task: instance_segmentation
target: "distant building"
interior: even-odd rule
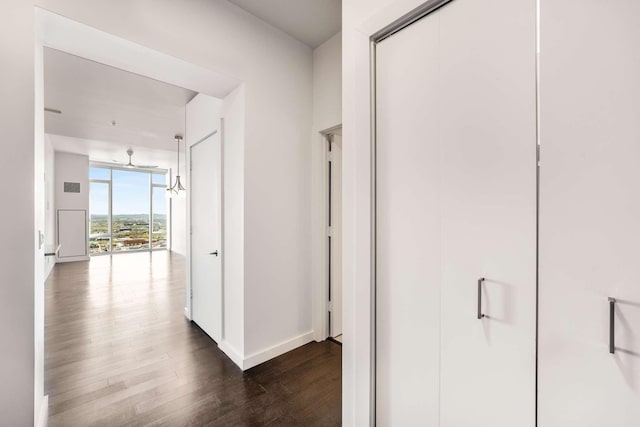
[[[131,239],[126,239],[122,240],[122,243],[126,246],[139,245],[143,244],[147,244],[149,243],[148,239],[142,238],[129,238]]]

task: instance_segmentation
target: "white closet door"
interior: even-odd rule
[[[541,120],[539,383],[539,426],[632,427],[640,425],[640,27],[640,2],[627,0],[596,1],[554,0],[543,1],[541,9]],[[615,354],[609,354],[609,297],[615,297]]]
[[[377,49],[377,244],[376,268],[377,298],[377,375],[377,426],[438,426],[439,404],[440,260],[438,115],[438,16],[434,13],[378,44]]]
[[[490,427],[535,426],[536,248],[536,191],[535,0],[455,0],[440,10],[440,92],[442,183],[442,292],[441,427],[485,426]],[[478,278],[485,278],[481,288],[483,318],[477,319]]]

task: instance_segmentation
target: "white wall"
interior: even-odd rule
[[[55,178],[54,182],[55,190],[55,207],[56,212],[61,209],[85,210],[87,219],[86,232],[88,237],[89,217],[89,157],[85,155],[61,152],[55,152]],[[75,182],[80,183],[80,193],[64,193],[64,182]],[[57,262],[63,262],[89,260],[89,255],[80,257],[58,257]],[[63,236],[57,236],[57,242],[63,242],[65,237]]]
[[[33,251],[35,262],[33,266],[33,312],[34,318],[33,331],[33,364],[34,368],[33,389],[33,418],[40,425],[44,425],[48,411],[48,398],[44,396],[44,284],[45,280],[44,267],[42,260],[44,256],[43,233],[45,229],[45,182],[43,178],[45,171],[45,153],[44,114],[40,113],[44,110],[44,74],[42,45],[37,39],[34,44],[34,64],[33,68],[34,76],[34,117],[33,136],[34,164],[33,177],[34,181],[33,192]]]
[[[338,33],[313,51],[313,123],[311,135],[312,164],[311,169],[312,202],[311,209],[311,228],[312,249],[311,258],[313,293],[313,313],[314,339],[318,341],[325,339],[328,335],[326,318],[327,308],[327,288],[328,282],[327,273],[327,209],[326,205],[327,195],[327,161],[326,154],[327,146],[325,138],[320,132],[342,124],[342,34]]]
[[[245,353],[244,336],[244,296],[245,292],[244,281],[244,244],[245,240],[244,229],[244,203],[245,197],[243,192],[244,184],[244,146],[246,122],[245,117],[245,89],[242,85],[225,98],[222,105],[221,115],[223,119],[222,128],[223,154],[223,196],[224,200],[223,225],[223,250],[226,255],[223,259],[224,300],[223,339],[220,348],[238,363]]]
[[[219,129],[219,121],[221,114],[222,100],[203,94],[197,94],[186,106],[186,117],[185,121],[186,129],[186,145],[190,146],[199,141],[212,132]]]
[[[2,195],[12,203],[12,209],[1,210],[2,238],[13,243],[0,248],[0,336],[4,337],[0,368],[0,419],[11,425],[29,425],[42,402],[42,379],[34,380],[35,331],[42,328],[33,321],[42,322],[41,303],[41,286],[34,288],[35,244],[34,224],[35,170],[35,106],[39,105],[38,116],[41,121],[42,86],[35,92],[34,26],[34,5],[169,55],[236,78],[244,82],[245,100],[244,222],[245,244],[244,286],[246,319],[245,354],[253,354],[304,335],[311,329],[310,299],[310,182],[308,175],[311,153],[308,131],[311,127],[312,53],[310,48],[223,0],[191,0],[180,2],[166,0],[119,2],[75,0],[4,0],[1,7],[5,22],[0,31],[0,58],[3,74],[0,85],[0,114],[3,132],[2,148],[9,161],[0,171],[3,182],[12,182]],[[42,361],[40,350],[35,360]]]
[[[320,131],[333,127],[342,123],[342,33],[338,33],[318,47],[313,52],[313,130]]]
[[[89,209],[89,157],[81,154],[69,153],[57,151],[55,154],[55,191],[56,209]],[[80,193],[64,193],[64,182],[75,182],[80,183]]]
[[[50,248],[56,246],[57,239],[56,234],[56,220],[55,197],[55,155],[54,148],[48,135],[45,135],[45,152],[44,156],[45,160],[45,228],[44,230],[46,246]],[[47,278],[55,265],[56,260],[56,256],[47,256],[45,259],[45,276]]]
[[[370,424],[371,362],[371,250],[370,121],[370,110],[369,37],[375,32],[422,4],[424,0],[343,0],[343,27],[342,31],[343,47],[343,138],[345,142],[343,149],[343,311],[343,332],[345,337],[353,337],[352,341],[346,338],[343,347],[343,424],[363,426]]]
[[[32,3],[19,0],[9,0],[2,3],[2,15],[6,21],[0,28],[0,66],[3,70],[3,77],[0,81],[0,126],[4,135],[0,141],[5,161],[0,171],[0,181],[11,185],[6,185],[2,192],[3,199],[11,208],[0,209],[0,231],[4,242],[12,243],[0,245],[0,335],[4,340],[0,357],[0,419],[7,425],[30,425],[34,419],[34,414],[42,399],[34,397],[34,387],[37,395],[41,394],[42,386],[36,383],[34,352],[39,333],[35,324],[34,264],[43,262],[36,258],[34,225],[35,221],[34,198],[35,155],[34,144],[35,126],[34,113],[35,97],[34,50],[35,38],[33,32],[34,24]]]

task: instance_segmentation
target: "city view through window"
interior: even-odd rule
[[[132,170],[125,170],[102,167],[90,167],[90,237],[89,246],[91,255],[125,251],[158,249],[167,248],[167,201],[165,197],[166,189],[166,174]]]

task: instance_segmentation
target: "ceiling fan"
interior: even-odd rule
[[[134,152],[130,147],[126,152],[129,158],[128,163],[120,162],[116,160],[113,160],[113,162],[121,165],[126,168],[152,169],[159,167],[156,165],[141,165],[133,164],[132,161],[132,156]]]

